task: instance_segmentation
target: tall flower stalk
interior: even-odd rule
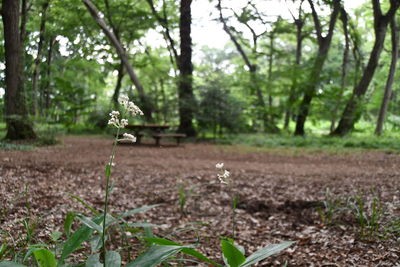
[[[218,163],[217,162],[216,167],[219,172],[217,175],[217,177],[221,183],[227,185],[228,187],[228,194],[231,200],[231,205],[232,213],[231,217],[232,225],[232,236],[233,240],[235,238],[236,220],[236,214],[237,198],[234,192],[233,187],[233,182],[231,178],[230,180],[230,172],[224,168],[224,163]]]
[[[106,249],[106,221],[108,210],[108,205],[110,190],[110,185],[112,169],[114,165],[114,160],[116,152],[116,147],[119,141],[127,140],[126,141],[136,142],[136,137],[125,132],[121,139],[120,136],[121,129],[125,128],[126,125],[128,125],[128,120],[120,117],[120,111],[113,111],[109,114],[110,118],[108,124],[116,128],[117,128],[116,136],[113,143],[111,154],[109,161],[106,165],[105,170],[105,194],[104,199],[103,220],[101,240],[102,240],[102,258],[105,265]],[[128,113],[133,116],[139,115],[143,115],[143,113],[138,106],[136,106],[133,102],[129,101],[129,98],[125,96],[121,96],[118,101],[124,109],[124,114]]]

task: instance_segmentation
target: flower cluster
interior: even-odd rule
[[[137,115],[143,115],[143,113],[138,106],[137,106],[132,102],[128,100],[130,99],[126,96],[120,96],[118,100],[121,105],[130,113],[134,116]],[[108,122],[109,125],[112,125],[119,129],[124,128],[128,125],[128,120],[126,119],[120,119],[120,112],[118,111],[112,111],[109,115],[111,117]],[[136,142],[136,137],[130,134],[126,133],[124,133],[122,139],[118,139],[118,141],[122,141],[124,140],[129,141]]]
[[[109,114],[111,118],[110,119],[108,122],[109,125],[112,125],[118,128],[126,128],[124,127],[128,124],[128,120],[126,119],[119,119],[120,114],[119,111],[113,111]]]
[[[130,99],[126,96],[121,96],[120,98],[119,96],[118,102],[130,112],[133,116],[140,115],[144,115],[140,108],[131,101],[128,100]]]
[[[224,163],[217,163],[216,166],[216,168],[221,172],[217,174],[217,177],[221,183],[228,184],[229,184],[229,179],[228,179],[230,176],[230,172],[228,170],[224,169]]]
[[[123,136],[123,140],[127,140],[129,141],[136,142],[136,137],[133,135],[126,133],[124,133]]]

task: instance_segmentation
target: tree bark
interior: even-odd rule
[[[22,69],[22,54],[21,33],[19,29],[19,1],[13,0],[2,0],[2,11],[4,30],[5,62],[6,63],[5,78],[6,87],[5,90],[5,117],[7,128],[5,139],[15,140],[28,139],[35,139],[36,135],[31,125],[29,124],[27,110],[23,90]]]
[[[367,90],[375,72],[384,43],[388,24],[391,21],[400,5],[400,1],[396,0],[390,0],[390,7],[385,15],[382,14],[379,0],[372,0],[373,5],[375,40],[373,48],[370,54],[369,60],[362,77],[357,85],[353,90],[352,96],[347,103],[338,125],[336,129],[330,134],[333,135],[343,136],[351,132],[354,127],[355,122],[361,117],[361,106],[363,98]]]
[[[38,117],[38,84],[37,86],[40,70],[40,65],[42,53],[42,49],[45,37],[46,17],[47,11],[49,6],[50,0],[47,1],[42,4],[42,11],[40,27],[39,36],[39,40],[38,44],[37,55],[34,61],[33,73],[32,82],[32,110],[34,115]]]
[[[97,9],[94,5],[90,0],[81,0],[87,8],[89,12],[93,18],[100,27],[117,51],[120,58],[124,65],[131,80],[135,86],[138,92],[139,98],[142,105],[142,109],[144,113],[145,119],[148,121],[153,121],[152,116],[152,106],[145,92],[141,83],[133,69],[132,65],[130,63],[126,52],[124,48],[106,24],[104,20],[100,17]]]
[[[185,133],[188,136],[195,136],[196,132],[192,123],[195,104],[192,85],[193,81],[192,49],[191,30],[191,6],[192,0],[181,0],[180,5],[180,20],[179,24],[180,32],[180,54],[178,63],[179,73],[178,91],[179,101],[179,112],[180,124],[177,131]]]
[[[119,65],[117,72],[118,72],[116,85],[114,91],[112,98],[113,102],[115,107],[118,107],[119,104],[118,99],[120,94],[120,90],[122,85],[122,81],[124,74],[124,66],[122,60],[121,63]]]
[[[375,135],[379,136],[382,134],[384,121],[385,121],[385,117],[388,106],[392,92],[392,87],[395,73],[396,69],[397,61],[399,54],[399,41],[398,26],[397,28],[395,17],[392,17],[390,24],[391,28],[391,42],[392,46],[391,61],[389,72],[384,91],[384,94],[380,108],[379,114],[375,131]]]
[[[296,91],[298,84],[298,79],[297,74],[298,76],[300,68],[302,53],[302,40],[303,42],[302,30],[304,25],[304,21],[301,16],[301,7],[300,5],[299,18],[294,20],[296,28],[296,42],[295,63],[294,68],[295,70],[293,75],[292,73],[292,82],[289,93],[289,97],[288,97],[286,110],[284,122],[284,129],[288,130],[293,111],[293,105],[296,99]]]
[[[49,110],[50,106],[50,94],[51,74],[51,69],[53,53],[53,47],[56,41],[56,37],[52,36],[54,37],[49,38],[48,43],[48,48],[46,62],[46,69],[47,67],[46,76],[46,82],[43,89],[42,90],[44,93],[44,108],[46,111]],[[42,113],[44,113],[43,110],[42,108]]]
[[[332,116],[330,128],[330,132],[333,132],[334,130],[338,114],[339,109],[345,89],[346,88],[347,70],[349,59],[348,61],[349,53],[349,49],[350,41],[348,29],[348,17],[347,13],[343,7],[342,6],[340,13],[341,13],[340,18],[342,22],[342,24],[345,40],[345,47],[343,53],[341,76],[340,88],[339,95],[338,99],[334,107],[332,114]]]
[[[295,135],[303,136],[305,133],[304,128],[305,122],[309,113],[311,103],[315,93],[316,88],[319,82],[322,69],[328,54],[333,34],[333,32],[337,19],[340,7],[340,0],[334,0],[333,5],[333,10],[331,14],[330,19],[328,33],[324,38],[322,35],[322,28],[317,14],[314,7],[312,0],[308,0],[312,10],[312,14],[317,34],[318,46],[318,53],[313,65],[308,81],[305,85],[304,95],[301,103],[299,108],[299,112],[297,116],[296,123]]]

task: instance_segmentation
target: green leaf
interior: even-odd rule
[[[143,222],[141,223],[127,223],[127,225],[128,227],[137,228],[154,227],[158,227],[159,225]]]
[[[101,235],[97,235],[93,237],[90,241],[90,245],[92,252],[93,253],[97,252],[102,246],[102,240]]]
[[[126,267],[151,267],[156,266],[166,260],[170,257],[173,256],[181,251],[184,247],[180,246],[164,246],[152,245],[147,251],[140,255],[133,261],[127,264]]]
[[[221,265],[211,260],[207,257],[192,248],[184,248],[180,251],[183,253],[187,255],[190,255],[198,259],[211,264],[215,266],[221,266]],[[161,238],[144,238],[145,240],[154,244],[161,245],[169,245],[182,246],[182,244],[177,243],[167,239]]]
[[[223,255],[226,261],[230,267],[237,267],[241,265],[246,259],[244,255],[230,242],[222,238],[221,243],[221,247]]]
[[[3,261],[1,262],[0,263],[0,267],[26,267],[26,266],[21,264],[9,261]]]
[[[94,229],[95,230],[100,233],[103,233],[103,227],[100,225],[96,223],[91,219],[87,217],[82,215],[78,215],[77,218],[84,224],[90,228]]]
[[[270,245],[263,248],[255,252],[246,259],[244,263],[240,265],[240,267],[251,266],[268,257],[285,249],[291,245],[296,242],[291,241],[287,241],[279,244]]]
[[[59,260],[60,264],[62,262],[76,249],[85,241],[89,239],[94,230],[86,226],[82,226],[82,227],[72,234],[70,238],[64,243],[63,251],[62,252],[61,257]]]
[[[111,176],[111,164],[109,163],[107,163],[105,169],[105,174],[106,178],[110,178]]]
[[[161,204],[153,204],[155,205],[142,206],[144,207],[137,208],[127,211],[119,216],[118,219],[119,219],[135,214],[143,212],[151,209],[160,205]]]
[[[121,257],[119,253],[115,251],[107,251],[106,253],[105,266],[110,267],[120,267],[121,265]]]
[[[62,236],[62,232],[57,231],[53,231],[50,236],[53,242],[55,242]]]
[[[68,238],[70,237],[70,233],[72,225],[74,219],[77,214],[73,213],[68,213],[70,214],[67,214],[64,224],[64,231],[66,235],[67,239]]]
[[[95,215],[98,216],[99,214],[99,212],[98,212],[92,207],[83,200],[77,196],[70,194],[68,194],[70,197],[78,201],[79,202],[88,209]]]
[[[92,255],[88,258],[86,262],[85,267],[103,267],[103,265],[100,261],[100,254],[95,254],[93,255]]]
[[[54,255],[50,250],[45,249],[41,249],[33,252],[33,254],[36,260],[39,267],[55,267],[57,266],[57,262]]]

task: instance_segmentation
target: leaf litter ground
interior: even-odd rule
[[[381,201],[384,216],[398,217],[400,212],[400,155],[381,151],[353,151],[345,154],[311,153],[285,153],[285,150],[260,150],[234,146],[220,146],[201,143],[176,147],[168,146],[157,147],[150,145],[133,146],[123,145],[117,147],[116,165],[112,172],[114,187],[110,202],[111,212],[115,214],[145,205],[160,203],[159,207],[131,218],[132,223],[145,221],[160,225],[153,232],[159,236],[165,236],[181,243],[194,243],[200,238],[199,250],[216,260],[220,260],[219,236],[231,236],[231,218],[230,201],[227,188],[216,179],[215,163],[224,162],[235,182],[235,192],[239,196],[236,220],[237,243],[245,247],[248,254],[266,245],[288,240],[299,241],[296,245],[262,262],[259,266],[281,266],[286,262],[291,266],[400,266],[399,232],[392,233],[384,238],[359,236],[360,227],[350,213],[336,211],[330,225],[322,220],[317,210],[323,210],[327,187],[333,199],[345,199],[352,196],[378,197]],[[62,231],[63,220],[68,212],[91,213],[67,194],[74,194],[100,210],[103,204],[104,180],[104,168],[111,150],[112,140],[103,138],[75,137],[65,137],[61,145],[38,148],[32,151],[0,151],[0,200],[2,204],[0,215],[1,239],[11,244],[26,236],[21,221],[29,216],[36,225],[36,242],[47,241],[54,230]],[[186,197],[183,213],[180,209],[179,194]],[[136,239],[132,238],[133,245],[139,245]]]

